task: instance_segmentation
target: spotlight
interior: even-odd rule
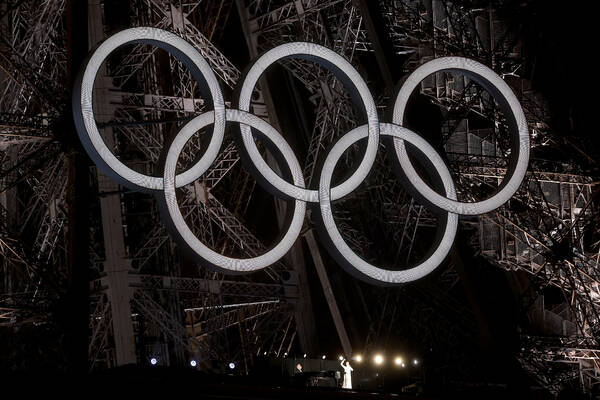
[[[267,355],[267,351],[265,351],[264,353],[265,357]]]
[[[362,356],[360,355],[356,355],[354,358],[356,362],[360,363],[361,361],[362,363]]]
[[[288,355],[288,354],[286,351],[284,354],[284,357],[287,357]]]
[[[341,354],[338,358],[341,362],[344,358]]]
[[[394,361],[396,365],[400,365],[403,364],[403,361],[401,357],[396,357]]]
[[[231,370],[235,369],[235,365],[232,361],[230,364],[229,362],[229,367]]]
[[[374,361],[376,365],[380,365],[383,364],[384,360],[383,356],[379,354],[378,354],[374,357]]]
[[[197,364],[196,360],[192,360],[191,359],[190,364],[192,367],[196,367],[197,365]]]
[[[403,368],[407,367],[406,366],[405,362],[404,364],[403,362],[401,366],[403,367],[401,368]]]
[[[307,356],[306,352],[303,356],[303,358],[306,358]]]
[[[156,365],[158,361],[156,358],[152,358],[151,357],[150,362],[152,365]]]
[[[324,355],[322,355],[322,359],[325,360],[326,358],[326,356]]]
[[[416,359],[414,359],[413,362],[414,365],[418,365],[418,360]]]

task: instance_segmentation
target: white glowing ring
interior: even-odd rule
[[[513,144],[517,138],[519,144],[514,146],[509,169],[498,191],[491,197],[481,201],[470,203],[461,202],[443,196],[435,192],[419,177],[407,155],[403,141],[395,138],[394,145],[405,174],[422,196],[432,204],[444,210],[464,215],[473,215],[482,214],[496,209],[509,200],[519,187],[526,173],[528,166],[530,146],[527,122],[520,104],[510,87],[493,71],[484,65],[473,60],[459,57],[444,57],[431,60],[412,72],[402,86],[395,101],[393,116],[393,123],[401,125],[404,123],[404,111],[410,96],[418,85],[428,76],[434,73],[446,71],[455,71],[465,74],[478,83],[493,95],[495,99],[503,109],[511,129],[517,131],[518,138],[513,137]],[[514,150],[518,151],[516,163],[514,159]]]
[[[458,214],[471,215],[491,211],[506,202],[518,188],[526,172],[529,156],[529,137],[525,117],[518,101],[506,83],[490,69],[474,61],[456,57],[440,58],[424,64],[411,74],[399,91],[394,108],[393,124],[379,124],[375,103],[365,82],[356,70],[343,57],[328,49],[312,43],[297,42],[281,45],[263,54],[248,71],[240,87],[239,110],[226,109],[216,76],[204,58],[182,38],[160,29],[143,27],[125,30],[110,37],[96,49],[76,82],[73,99],[73,111],[78,134],[89,155],[103,171],[122,184],[133,189],[156,192],[162,209],[166,214],[164,220],[174,236],[208,264],[230,273],[252,272],[276,263],[288,252],[300,234],[306,210],[306,202],[319,202],[326,242],[333,255],[343,257],[342,264],[362,279],[390,284],[414,281],[428,274],[441,264],[451,248],[456,234]],[[168,149],[163,176],[154,177],[138,173],[121,163],[104,143],[94,119],[92,91],[95,78],[102,64],[111,52],[125,43],[144,43],[158,46],[170,52],[184,63],[203,89],[212,95],[214,110],[195,117],[183,126]],[[507,175],[495,195],[480,202],[470,203],[458,202],[450,173],[440,156],[424,139],[402,126],[406,104],[411,94],[425,77],[440,71],[458,71],[467,75],[488,90],[505,112],[511,131],[518,131],[518,135],[513,135],[513,150]],[[207,171],[218,155],[227,121],[239,123],[244,152],[260,178],[279,193],[296,199],[290,225],[280,241],[263,255],[245,259],[226,257],[205,246],[187,226],[177,203],[176,188],[191,183]],[[415,267],[394,271],[379,268],[364,261],[349,248],[336,227],[330,203],[350,193],[364,180],[374,164],[378,148],[380,129],[382,134],[392,136],[398,161],[412,186],[432,204],[448,213],[440,227],[441,237],[432,253]],[[367,124],[346,133],[333,147],[326,159],[321,173],[318,191],[306,189],[300,166],[293,151],[282,135],[267,122],[249,113],[252,92],[263,72],[276,61],[288,57],[307,58],[333,71],[362,105],[367,116]],[[215,126],[208,148],[197,163],[181,174],[176,174],[178,159],[185,145],[193,134],[211,124]],[[349,146],[363,138],[367,138],[366,151],[357,170],[344,183],[332,188],[331,181],[336,164]],[[446,196],[439,195],[423,181],[414,169],[404,146],[405,140],[415,146],[429,161],[440,176]],[[251,128],[261,132],[276,148],[289,167],[293,183],[287,182],[273,171],[262,157],[255,144]]]
[[[208,263],[229,273],[256,271],[275,263],[287,253],[300,234],[306,210],[306,203],[296,199],[292,219],[288,230],[278,243],[271,249],[262,255],[252,258],[242,259],[227,257],[220,254],[209,248],[200,241],[189,228],[182,215],[177,202],[175,187],[177,186],[175,172],[179,156],[186,142],[197,130],[212,123],[213,119],[212,112],[207,112],[193,119],[195,126],[190,128],[184,126],[172,143],[167,154],[163,179],[164,183],[164,202],[171,220],[169,222],[176,231],[174,231],[185,243],[195,253]],[[293,151],[287,143],[281,140],[282,136],[269,124],[257,116],[238,110],[226,109],[226,121],[237,122],[257,129],[276,145],[278,149],[285,158],[292,174],[294,184],[299,187],[305,187],[301,169]]]
[[[331,195],[334,200],[341,198],[353,191],[366,178],[374,163],[379,145],[379,124],[376,106],[368,86],[359,73],[350,63],[341,56],[328,48],[313,43],[301,42],[295,42],[280,45],[266,52],[256,60],[248,71],[243,82],[239,96],[239,109],[243,111],[249,111],[252,93],[260,77],[267,68],[280,59],[292,57],[305,58],[315,62],[327,68],[346,84],[347,89],[354,90],[362,102],[367,116],[368,132],[368,139],[364,157],[355,172],[343,183],[333,188]],[[311,190],[292,185],[275,173],[262,157],[255,143],[249,127],[243,125],[241,129],[243,144],[251,161],[258,171],[273,188],[295,199],[310,202],[319,202],[319,195],[317,190]]]
[[[404,283],[413,281],[421,278],[428,274],[441,264],[452,247],[457,230],[458,216],[454,213],[448,213],[446,224],[442,237],[437,247],[429,257],[416,266],[405,270],[388,270],[377,267],[365,261],[352,250],[346,243],[338,230],[332,213],[330,193],[332,176],[336,165],[346,149],[361,139],[367,137],[367,126],[362,125],[343,136],[333,147],[327,157],[320,177],[319,190],[319,198],[322,221],[330,243],[341,257],[357,271],[350,270],[349,273],[360,272],[359,277],[390,284]],[[380,123],[380,134],[407,141],[419,149],[429,160],[435,168],[441,179],[447,196],[453,199],[457,198],[452,178],[448,169],[439,155],[427,141],[410,130],[395,124]],[[404,161],[408,162],[408,155],[400,154],[400,162]]]
[[[73,101],[73,111],[78,133],[83,144],[91,158],[111,177],[126,186],[134,190],[160,190],[163,186],[163,177],[154,177],[139,173],[128,167],[119,160],[105,144],[99,132],[94,118],[93,101],[93,87],[96,76],[102,64],[111,52],[120,46],[129,43],[144,43],[154,45],[168,51],[185,64],[200,85],[206,84],[211,95],[216,118],[212,137],[205,154],[194,166],[179,175],[177,181],[179,187],[190,183],[197,179],[206,168],[212,164],[217,155],[223,140],[225,125],[225,106],[220,86],[214,73],[210,66],[195,48],[182,38],[164,30],[147,27],[139,27],[121,31],[106,39],[94,52],[90,58],[83,74],[75,87]]]

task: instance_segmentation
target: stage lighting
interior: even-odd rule
[[[341,354],[338,358],[341,362],[344,358]]]
[[[404,364],[403,362],[401,366],[403,367],[401,368],[403,368],[407,367],[406,366],[405,362]]]
[[[403,364],[403,361],[401,357],[396,357],[395,360],[394,359],[396,365],[400,365]]]
[[[150,362],[152,365],[156,365],[158,361],[156,358],[151,358]]]
[[[231,362],[230,364],[229,362],[229,367],[232,371],[235,367],[235,363]]]
[[[384,360],[383,356],[379,354],[378,354],[374,357],[374,361],[376,365],[380,365],[383,364]]]
[[[303,356],[303,358],[306,358],[307,356],[306,352]]]
[[[356,362],[360,363],[362,360],[362,356],[360,355],[356,355],[354,358]]]
[[[196,367],[197,366],[197,362],[194,360],[192,360],[191,359],[190,364],[192,367]]]
[[[418,360],[416,359],[414,359],[413,362],[414,365],[418,365]]]
[[[324,355],[322,355],[322,359],[325,360],[326,358],[326,356]]]

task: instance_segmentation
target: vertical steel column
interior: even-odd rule
[[[98,183],[101,196],[100,201],[104,242],[106,257],[104,264],[104,271],[107,275],[108,288],[107,293],[111,309],[117,366],[136,362],[135,345],[131,315],[131,306],[132,290],[129,286],[128,275],[131,269],[131,264],[126,251],[124,241],[123,226],[119,193],[119,186],[109,178],[98,172]],[[102,20],[103,22],[102,11],[100,0],[88,0],[89,34],[89,44],[91,48],[104,38]],[[105,67],[100,69],[95,85],[94,102],[98,111],[97,120],[107,119],[112,110],[102,110],[98,108],[109,103],[105,99],[111,86],[109,79],[106,75]],[[112,129],[105,129],[102,133],[105,142],[109,148],[114,148],[114,137]],[[110,193],[105,195],[101,193]]]

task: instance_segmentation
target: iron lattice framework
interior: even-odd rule
[[[100,200],[93,210],[90,253],[93,269],[93,294],[90,315],[90,369],[104,368],[157,355],[161,363],[182,364],[192,357],[206,368],[232,361],[248,370],[257,354],[289,352],[305,321],[299,321],[297,310],[306,286],[297,258],[287,259],[257,275],[231,278],[202,269],[190,274],[160,220],[152,197],[126,192],[93,169],[91,183]],[[533,150],[566,145],[582,159],[592,159],[552,128],[545,103],[531,87],[526,55],[516,27],[493,7],[442,0],[380,0],[375,6],[351,0],[221,0],[187,1],[133,0],[128,3],[128,26],[152,26],[172,31],[186,39],[206,58],[225,88],[233,89],[242,73],[217,47],[233,7],[237,6],[251,57],[284,42],[300,40],[322,44],[343,55],[363,72],[376,60],[381,64],[382,40],[396,56],[402,57],[405,72],[432,58],[447,55],[465,55],[487,64],[510,84],[523,105],[530,127]],[[67,278],[66,208],[67,168],[61,119],[70,102],[62,82],[67,81],[64,17],[65,1],[31,0],[0,5],[0,253],[2,257],[0,325],[6,328],[49,321],[49,307]],[[600,279],[597,272],[600,249],[598,242],[597,180],[578,165],[532,158],[527,177],[513,200],[493,213],[460,220],[475,251],[491,263],[510,271],[525,271],[535,284],[534,294],[524,300],[530,325],[540,327],[536,334],[523,336],[520,363],[551,392],[558,393],[561,382],[577,380],[586,391],[598,382]],[[127,47],[110,59],[96,82],[95,102],[100,105],[96,118],[106,141],[123,159],[138,170],[153,173],[166,140],[181,122],[204,111],[205,103],[193,78],[177,60],[145,44]],[[423,81],[419,92],[443,114],[442,143],[461,199],[477,199],[500,184],[507,168],[506,124],[492,97],[465,76],[441,72]],[[180,205],[190,226],[202,240],[221,252],[253,257],[266,247],[244,221],[255,182],[241,167],[234,145],[229,140],[214,165],[201,180],[182,189]],[[368,308],[370,322],[364,345],[365,351],[387,341],[400,315],[409,315],[424,342],[450,346],[468,337],[474,316],[451,295],[459,278],[455,256],[447,267],[427,289],[388,289]],[[323,150],[357,123],[358,117],[344,88],[332,75],[305,60],[283,60],[282,67],[309,94],[314,122],[303,132],[308,137],[304,173],[312,185]],[[401,189],[387,170],[382,156],[366,188],[351,199],[370,199],[369,219],[379,222],[394,263],[414,260],[419,233],[436,225],[436,217]],[[379,252],[352,207],[343,202],[336,216],[345,239],[368,258]],[[115,27],[101,2],[89,1],[90,43],[98,43]],[[277,124],[267,84],[255,90],[252,112]],[[565,302],[550,309],[545,307],[541,290],[548,285],[561,289]],[[185,147],[181,163],[190,163],[202,149],[202,134]],[[345,334],[334,298],[327,297],[342,344]],[[426,320],[432,308],[445,328],[432,332]],[[375,12],[384,23],[380,29],[370,29],[368,12]],[[306,237],[317,269],[321,258],[318,248]],[[393,95],[388,89],[377,102],[381,105]],[[329,285],[326,274],[319,273],[324,289]]]

